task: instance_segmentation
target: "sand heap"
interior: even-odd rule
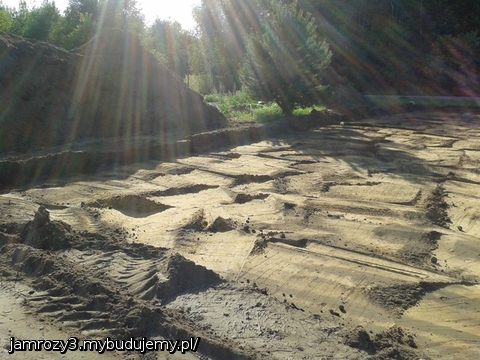
[[[8,35],[0,36],[0,144],[0,152],[24,151],[61,144],[86,138],[161,134],[181,137],[221,126],[227,121],[217,109],[206,104],[201,96],[190,89],[143,47],[136,36],[111,28],[95,37],[86,44],[69,52],[49,44]]]

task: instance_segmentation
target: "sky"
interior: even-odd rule
[[[198,5],[201,0],[137,0],[138,7],[141,8],[148,24],[155,20],[155,18],[176,20],[181,24],[183,29],[193,29],[195,25],[194,21],[191,15],[191,10],[194,5]],[[68,5],[68,0],[55,0],[55,4],[59,9],[62,14]],[[4,5],[17,8],[18,6],[19,0],[1,0]],[[36,6],[41,6],[43,0],[26,0],[29,8]]]

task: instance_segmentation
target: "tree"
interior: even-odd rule
[[[123,30],[131,31],[139,36],[145,29],[145,20],[143,15],[137,5],[137,0],[101,0],[102,11],[102,15],[98,22],[101,29],[110,28],[119,28]]]
[[[203,75],[211,77],[211,83],[215,84],[215,90],[219,92],[231,92],[241,89],[241,84],[238,71],[239,64],[244,60],[249,34],[259,30],[259,16],[266,7],[265,3],[270,0],[202,0],[198,6],[194,8],[193,15],[197,25],[197,32],[202,48],[202,60],[207,66],[207,70]]]
[[[80,18],[79,23],[73,30],[66,38],[64,42],[64,47],[67,49],[72,49],[79,46],[85,44],[93,36],[94,24],[92,19],[92,15],[88,13],[83,13],[85,14],[80,14]]]
[[[198,25],[197,32],[200,39],[200,44],[201,51],[195,55],[201,54],[202,61],[205,65],[205,71],[202,75],[210,78],[209,83],[213,84],[216,91],[221,92],[227,92],[235,90],[235,80],[231,78],[234,76],[237,63],[234,62],[235,54],[230,49],[233,44],[232,38],[230,36],[230,29],[226,20],[224,8],[224,0],[220,1],[214,0],[203,0],[193,11],[193,15]],[[235,64],[234,69],[231,69],[230,64]]]
[[[42,41],[46,41],[50,40],[50,35],[54,28],[56,24],[60,19],[60,15],[59,11],[56,7],[54,2],[50,2],[47,0],[45,0],[41,7],[31,10],[28,17],[23,35],[28,38],[32,38],[37,39]]]
[[[439,89],[448,89],[448,92],[461,96],[476,96],[480,91],[480,51],[480,37],[478,32],[470,32],[470,33],[459,35],[455,37],[450,35],[439,36],[434,44],[430,62],[432,77],[431,83],[436,84]]]
[[[183,79],[189,74],[189,49],[192,39],[192,35],[186,31],[182,29],[181,24],[175,21],[156,19],[154,23],[148,28],[145,35],[144,44],[147,48],[155,54],[157,58],[171,70],[177,74]]]
[[[99,0],[69,0],[69,4],[65,12],[65,16],[66,28],[67,33],[71,32],[81,24],[85,24],[86,20],[85,16],[89,15],[88,16],[93,23],[97,23],[99,19],[101,11],[101,5]]]
[[[12,17],[13,21],[10,32],[11,31],[14,35],[24,36],[26,26],[29,16],[30,11],[29,13],[28,7],[26,1],[19,1],[19,6],[18,10],[14,10],[12,13]]]
[[[295,105],[310,106],[319,102],[321,98],[321,93],[325,86],[322,82],[322,71],[330,64],[331,54],[328,44],[320,35],[310,14],[297,9],[296,3],[286,4],[272,0],[270,1],[271,11],[264,13],[260,20],[263,35],[251,35],[248,40],[247,57],[242,70],[242,79],[245,86],[262,98],[275,101],[286,115],[292,114]]]
[[[10,32],[13,23],[12,14],[10,10],[2,5],[1,1],[0,4],[0,32],[6,33]]]

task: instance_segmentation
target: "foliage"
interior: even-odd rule
[[[435,31],[435,35],[451,35],[455,37],[464,34],[474,32],[480,30],[480,2],[477,0],[464,0],[460,1],[446,0],[432,0],[424,2],[426,13],[428,13],[435,23],[433,29]]]
[[[204,101],[209,102],[211,103],[220,101],[221,97],[221,95],[216,93],[214,94],[208,94],[204,96]]]
[[[51,39],[50,35],[59,19],[60,19],[60,15],[59,11],[56,7],[54,2],[50,2],[47,0],[45,0],[40,8],[35,8],[28,13],[27,20],[25,24],[23,36],[30,38],[34,38],[43,41],[47,41]]]
[[[455,36],[449,35],[439,36],[432,47],[432,54],[430,57],[430,64],[436,80],[442,88],[457,88],[462,96],[475,96],[475,92],[480,92],[480,84],[479,79],[475,82],[475,74],[480,74],[480,37],[478,32],[471,32],[466,34]]]
[[[279,107],[277,103],[271,103],[264,106],[260,106],[256,108],[252,109],[253,120],[259,122],[264,123],[268,122],[273,121],[282,117],[283,113],[282,114],[282,109]]]
[[[281,110],[276,103],[260,104],[246,92],[242,91],[238,91],[230,94],[209,94],[204,97],[205,101],[210,102],[215,104],[222,114],[230,120],[243,122],[244,121],[266,121],[281,117]]]
[[[199,6],[194,9],[193,15],[198,25],[196,30],[200,41],[194,51],[192,62],[195,62],[195,66],[200,67],[202,73],[210,77],[216,92],[232,92],[240,89],[241,85],[238,72],[238,65],[243,59],[245,53],[248,24],[246,19],[253,18],[255,14],[247,11],[257,1],[219,0],[202,0]]]
[[[188,86],[192,89],[200,94],[204,95],[207,94],[211,94],[215,89],[215,87],[211,77],[209,75],[203,74],[195,74],[189,76],[189,82]]]
[[[89,17],[88,21],[91,21],[92,25],[98,22],[100,17],[101,9],[101,5],[99,0],[69,0],[69,4],[66,10],[64,18],[65,24],[65,32],[70,35],[74,30],[86,23],[87,19],[84,18],[87,16]]]
[[[219,94],[209,94],[204,97],[205,101],[215,103],[218,108],[228,119],[241,122],[248,121],[254,121],[263,123],[275,120],[281,118],[283,115],[282,110],[276,102],[259,103],[258,99],[251,97],[246,91],[238,91],[234,93],[225,95]],[[293,110],[293,115],[299,117],[308,115],[312,111],[313,107],[308,108],[301,108]],[[319,111],[324,109],[324,107],[316,106],[314,108]]]
[[[44,0],[40,7],[28,8],[26,1],[21,0],[17,10],[4,7],[0,1],[0,31],[9,32],[21,36],[49,42],[69,49],[80,45],[89,40],[93,34],[101,29],[111,27],[119,28],[134,32],[141,36],[145,28],[144,18],[137,6],[136,0],[69,0],[69,5],[65,11],[65,15],[61,15],[53,0]]]
[[[285,5],[276,1],[271,2],[273,11],[262,19],[261,24],[263,32],[262,36],[250,35],[248,42],[247,59],[243,66],[243,81],[250,91],[263,99],[275,101],[286,115],[291,115],[296,104],[303,106],[311,106],[320,100],[319,94],[325,87],[322,83],[322,70],[330,64],[331,56],[328,44],[319,34],[310,14],[298,10],[295,4]]]
[[[152,51],[161,62],[183,79],[190,73],[189,58],[189,50],[191,39],[190,34],[183,30],[180,23],[157,19],[146,31],[143,42],[146,47]]]
[[[1,1],[0,3],[0,32],[6,33],[10,32],[13,23],[12,14],[11,10],[6,7],[2,6]]]
[[[94,29],[94,22],[91,14],[87,13],[82,13],[84,14],[80,14],[79,24],[70,32],[64,41],[64,47],[67,49],[72,49],[81,45],[87,42],[92,36]]]
[[[26,1],[19,1],[19,6],[18,10],[13,9],[11,10],[12,18],[13,22],[10,30],[13,33],[20,36],[24,36],[29,16],[29,12]]]
[[[70,0],[64,13],[60,14],[53,0],[39,1],[33,8],[29,8],[26,1],[21,0],[16,8],[5,7],[0,0],[0,32],[47,41],[68,49],[81,45],[103,28],[114,27],[132,31],[139,36],[143,44],[161,61],[199,93],[234,93],[242,88],[242,78],[256,98],[262,97],[280,102],[283,112],[289,113],[297,105],[306,106],[310,102],[317,103],[315,88],[322,84],[317,65],[324,64],[329,51],[322,37],[325,37],[333,54],[330,66],[361,92],[367,94],[478,94],[479,64],[480,4],[479,0],[378,0],[201,0],[193,14],[197,24],[196,30],[187,32],[177,23],[160,19],[147,26],[135,0]],[[278,86],[268,86],[267,79],[274,80]]]
[[[435,81],[435,73],[428,58],[432,53],[432,48],[439,36],[448,35],[456,36],[480,30],[480,2],[476,0],[455,1],[451,0],[397,0],[393,1],[345,0],[298,0],[298,7],[309,12],[318,20],[319,27],[331,45],[334,60],[331,64],[339,74],[347,78],[360,92],[370,94],[433,94],[452,93],[450,88],[438,88]]]

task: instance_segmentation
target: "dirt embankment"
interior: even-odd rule
[[[119,30],[110,29],[93,38],[86,44],[70,52],[55,47],[49,44],[7,35],[0,36],[0,146],[0,152],[29,152],[48,147],[94,138],[126,136],[130,138],[143,135],[172,136],[182,137],[226,125],[226,120],[217,109],[205,103],[202,96],[191,90],[143,47],[137,37]]]
[[[124,136],[116,138],[97,138],[86,141],[75,141],[66,146],[53,147],[49,146],[37,151],[23,154],[13,153],[0,160],[0,191],[4,189],[22,187],[28,184],[32,184],[59,179],[102,172],[114,171],[121,166],[153,160],[170,160],[215,150],[225,149],[277,136],[285,135],[295,131],[306,131],[317,126],[339,123],[346,118],[338,113],[331,111],[319,112],[314,110],[311,115],[301,118],[282,119],[271,124],[264,125],[256,123],[238,124],[232,123],[226,127],[210,131],[200,131],[191,135],[181,135],[174,132],[165,137],[157,136]],[[183,139],[176,139],[177,135]]]

